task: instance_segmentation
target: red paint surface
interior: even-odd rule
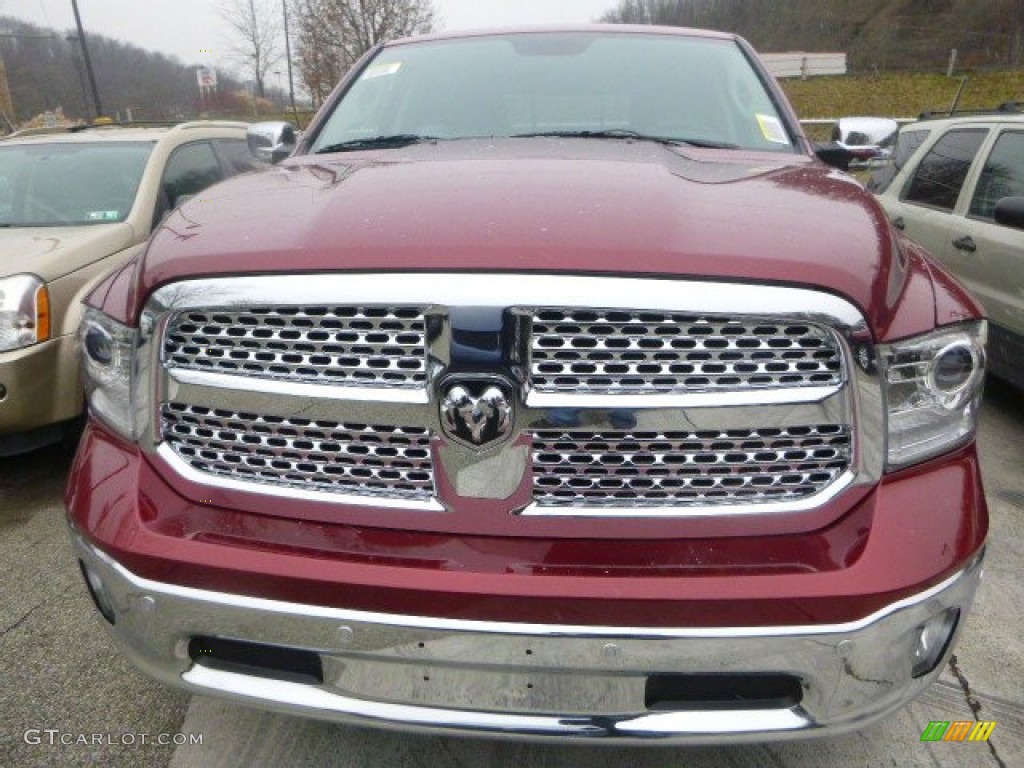
[[[839,521],[815,531],[793,534],[647,541],[583,538],[553,540],[426,533],[304,521],[235,512],[214,504],[195,504],[177,495],[131,447],[91,425],[80,448],[66,494],[72,521],[88,538],[140,576],[181,585],[326,606],[465,619],[656,626],[714,626],[852,621],[935,583],[962,567],[983,545],[988,522],[974,447],[886,478],[872,494]]]
[[[85,536],[141,576],[188,586],[326,606],[466,619],[643,626],[726,626],[836,622],[858,619],[941,580],[966,564],[984,544],[988,521],[974,446],[884,479],[876,488],[847,491],[819,510],[792,515],[686,520],[516,519],[497,503],[471,503],[450,514],[400,512],[235,494],[191,484],[94,425],[85,434],[67,490],[68,514]],[[386,151],[296,158],[277,168],[216,186],[169,217],[141,260],[111,277],[90,299],[118,319],[134,324],[149,293],[170,282],[212,276],[288,273],[420,271],[472,272],[485,281],[500,273],[622,274],[808,286],[841,295],[861,308],[877,342],[903,338],[981,313],[957,282],[893,232],[876,201],[850,179],[802,155],[671,148],[644,142],[523,139],[458,141]]]
[[[114,305],[110,310],[134,322],[148,293],[167,282],[200,277],[279,272],[285,264],[289,272],[447,271],[649,275],[762,282],[818,287],[846,297],[862,309],[879,341],[930,330],[935,316],[930,276],[916,258],[903,258],[877,203],[853,181],[802,156],[668,148],[653,144],[550,139],[461,141],[381,152],[298,158],[265,173],[232,179],[174,213],[154,237],[144,260],[129,311]],[[941,298],[961,314],[975,313],[973,305],[947,290]]]
[[[936,313],[935,324],[941,326],[975,319],[984,315],[984,309],[958,280],[939,262],[928,257],[927,252],[920,246],[905,237],[903,241],[907,251],[917,255],[927,266],[933,284],[935,295]]]

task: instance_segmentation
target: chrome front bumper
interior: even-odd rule
[[[943,665],[917,680],[911,677],[911,656],[922,624],[951,608],[960,608],[960,623],[941,658],[949,656],[981,576],[981,557],[946,581],[856,622],[834,625],[721,628],[637,628],[494,623],[365,613],[185,588],[139,578],[72,531],[73,546],[85,569],[98,577],[114,618],[113,633],[139,668],[165,683],[197,693],[221,696],[279,711],[354,724],[414,731],[527,739],[615,743],[725,743],[828,735],[859,728],[904,705],[932,682]],[[700,705],[650,709],[644,699],[652,675],[780,675],[798,680],[798,699],[774,706]],[[219,638],[287,649],[317,660],[323,675],[318,682],[299,682],[250,668],[215,663],[196,651],[196,638]]]

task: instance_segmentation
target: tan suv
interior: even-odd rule
[[[247,124],[230,122],[192,122],[174,126],[148,127],[103,126],[0,140],[0,456],[24,452],[75,433],[84,400],[74,335],[81,317],[81,301],[102,277],[132,256],[166,214],[183,199],[224,178],[262,166],[250,153],[246,141]]]
[[[990,320],[989,352],[990,371],[1024,389],[1024,221],[1024,115],[1017,104],[1009,103],[990,113],[923,121],[903,127],[901,135],[912,135],[918,145],[878,197],[894,225],[954,272],[983,305]]]

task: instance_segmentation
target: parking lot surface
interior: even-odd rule
[[[240,766],[475,766],[500,765],[560,767],[653,766],[1020,766],[1024,763],[1024,602],[1021,598],[1021,575],[1024,568],[1024,394],[990,380],[983,409],[980,436],[982,465],[992,522],[985,577],[953,664],[923,697],[882,723],[839,738],[735,747],[687,749],[634,749],[549,745],[419,736],[338,726],[255,710],[230,703],[172,692],[137,673],[113,647],[85,592],[66,536],[61,493],[71,459],[58,447],[0,461],[0,688],[0,766],[78,766],[90,765],[188,768]],[[921,743],[922,730],[933,720],[985,720],[997,722],[989,743]],[[174,744],[201,739],[202,744]]]

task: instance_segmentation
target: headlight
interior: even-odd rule
[[[0,352],[22,348],[50,339],[51,330],[50,305],[48,291],[44,282],[34,275],[24,274],[0,279]]]
[[[984,374],[987,325],[982,321],[944,328],[926,335],[880,347],[888,427],[887,468],[896,469],[941,454],[969,441],[975,432]]]
[[[130,440],[134,440],[134,422],[131,398],[134,355],[137,335],[135,329],[123,325],[97,310],[86,307],[78,335],[82,356],[83,378],[91,412],[119,434]]]

